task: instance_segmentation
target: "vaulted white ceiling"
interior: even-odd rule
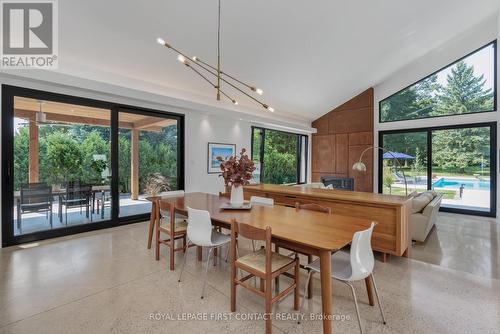
[[[318,0],[314,1],[294,0],[222,0],[222,61],[224,70],[256,85],[264,90],[262,98],[276,109],[276,114],[295,116],[308,120],[315,119],[356,94],[377,83],[396,70],[496,13],[499,7],[499,0],[422,0],[418,1],[400,0]],[[161,94],[201,102],[215,99],[213,89],[179,63],[172,52],[156,44],[155,39],[160,36],[181,50],[214,63],[216,59],[217,0],[150,0],[146,1],[120,0],[61,0],[59,4],[60,72],[141,89],[141,84],[146,91],[146,82],[161,87]],[[255,107],[245,97],[238,97],[242,108]],[[221,102],[221,107],[234,108],[230,103]],[[256,107],[255,113],[265,112]]]

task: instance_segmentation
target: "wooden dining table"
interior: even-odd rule
[[[352,242],[354,232],[369,228],[372,221],[367,219],[325,213],[307,210],[302,210],[279,205],[271,206],[254,205],[250,210],[227,210],[221,209],[221,205],[229,200],[217,195],[202,193],[187,193],[178,197],[166,197],[159,200],[174,203],[176,212],[187,215],[188,207],[209,211],[213,224],[230,229],[233,222],[244,223],[263,229],[270,225],[272,232],[272,241],[276,246],[285,248],[305,254],[318,256],[320,260],[320,270],[322,309],[323,333],[332,333],[332,274],[331,262],[332,252],[339,250]],[[373,292],[371,280],[365,280],[370,304],[373,305]],[[230,298],[234,298],[232,290]]]

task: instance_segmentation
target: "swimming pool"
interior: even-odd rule
[[[439,179],[433,183],[433,188],[455,189],[459,189],[463,184],[465,189],[490,190],[490,180],[469,179],[453,178],[444,177]]]

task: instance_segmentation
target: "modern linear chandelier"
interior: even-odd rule
[[[249,89],[250,91],[259,95],[263,95],[263,90],[252,85],[250,85],[221,70],[221,64],[220,40],[221,30],[221,0],[218,0],[218,21],[217,44],[217,67],[213,66],[202,60],[198,56],[190,57],[183,53],[161,38],[157,39],[158,44],[172,50],[178,54],[177,60],[192,70],[217,90],[217,100],[221,101],[221,94],[230,100],[233,104],[238,105],[237,101],[222,90],[221,84],[225,83],[254,101],[270,112],[274,112],[273,108],[246,92],[245,89]],[[203,70],[208,74],[209,78],[203,73],[199,69]]]

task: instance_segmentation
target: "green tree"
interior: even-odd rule
[[[287,153],[281,153],[276,150],[267,149],[264,158],[264,177],[263,179],[264,183],[280,184],[287,183],[292,183],[297,182],[296,163],[296,158],[295,154]]]
[[[441,130],[433,132],[433,164],[442,168],[450,170],[458,170],[462,175],[467,167],[480,165],[484,160],[488,162],[490,158],[489,137],[489,128],[480,127],[478,128],[469,128],[450,130]]]
[[[28,171],[29,165],[28,161],[29,147],[29,132],[28,127],[20,127],[17,133],[15,133],[14,138],[14,189],[15,191],[19,190],[21,185],[28,182]]]
[[[106,165],[103,167],[109,167],[110,155],[110,147],[108,142],[106,142],[98,131],[94,130],[85,134],[86,136],[81,143],[80,147],[83,158],[83,165],[81,179],[84,183],[93,184],[101,183],[103,166],[97,166],[101,164],[95,162],[94,155],[106,155]]]
[[[126,136],[131,134],[130,133],[124,134],[121,130],[118,140],[118,148],[119,152],[118,157],[118,172],[120,187],[120,192],[125,193],[130,192],[130,188],[131,158],[131,153],[130,136]]]
[[[392,194],[392,184],[394,184],[394,177],[392,171],[392,167],[387,164],[387,162],[384,162],[383,173],[383,185],[388,188],[389,188],[389,193]]]
[[[474,76],[474,67],[471,65],[467,65],[464,61],[460,61],[451,69],[451,73],[447,77],[447,85],[442,89],[442,93],[439,97],[439,102],[433,115],[454,114],[460,114],[487,110],[491,110],[493,106],[493,94],[492,89],[484,89],[486,81],[484,75]]]
[[[436,95],[442,88],[437,81],[437,75],[433,75],[418,83],[409,87],[381,102],[381,119],[385,121],[391,121],[405,119],[412,119],[424,117],[431,115],[436,103],[434,98]]]
[[[44,159],[51,172],[47,177],[47,181],[55,184],[77,178],[81,175],[82,169],[83,155],[79,145],[70,135],[58,131],[47,136],[46,143],[47,146],[46,155]]]

